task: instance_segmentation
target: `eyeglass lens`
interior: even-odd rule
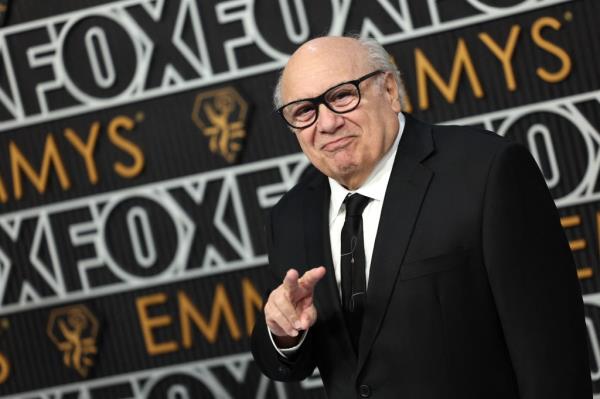
[[[341,113],[350,111],[357,105],[360,97],[358,90],[355,84],[351,83],[346,83],[328,90],[323,96],[323,100],[327,107],[335,112]],[[301,101],[290,104],[283,109],[283,116],[292,126],[300,126],[310,124],[316,119],[319,102],[305,101]]]

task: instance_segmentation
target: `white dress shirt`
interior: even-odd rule
[[[332,178],[328,178],[331,191],[329,214],[329,231],[333,265],[338,289],[341,296],[341,267],[340,263],[341,243],[341,231],[345,221],[345,206],[343,202],[348,194],[358,193],[372,199],[362,212],[363,230],[363,238],[366,264],[365,273],[367,288],[369,278],[372,255],[383,204],[388,184],[400,139],[402,135],[405,123],[405,116],[399,112],[399,131],[393,144],[388,151],[378,163],[363,185],[353,192],[348,190]],[[294,353],[303,343],[306,333],[304,333],[297,345],[290,348],[281,349],[276,347],[271,334],[271,339],[278,352],[285,357]]]
[[[341,233],[345,220],[345,206],[343,202],[348,194],[358,193],[372,199],[364,209],[362,214],[363,228],[363,238],[366,264],[365,269],[366,284],[368,288],[368,283],[373,250],[383,204],[397,149],[404,127],[404,115],[399,113],[399,132],[392,146],[379,162],[363,185],[355,191],[349,191],[332,178],[328,178],[331,190],[329,216],[330,242],[336,281],[341,294],[341,268],[340,264],[341,244]]]

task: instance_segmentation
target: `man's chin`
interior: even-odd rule
[[[332,178],[339,182],[346,181],[352,178],[357,172],[359,168],[357,164],[352,163],[337,165],[333,168],[330,169],[330,173],[326,175]]]
[[[319,160],[321,162],[313,162],[313,165],[324,174],[338,181],[347,179],[353,175],[358,171],[360,163],[349,155],[352,154],[343,154],[344,156],[333,157]]]

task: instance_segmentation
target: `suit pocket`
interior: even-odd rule
[[[468,250],[461,249],[459,251],[428,258],[418,260],[403,264],[400,271],[400,280],[406,280],[425,276],[430,274],[452,270],[452,269],[466,265],[468,260]]]

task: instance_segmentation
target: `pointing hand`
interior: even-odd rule
[[[282,338],[276,343],[281,343],[285,346],[290,346],[296,340],[291,338],[297,338],[299,330],[306,330],[314,324],[317,318],[317,313],[313,303],[314,286],[324,277],[326,269],[322,266],[307,270],[300,278],[297,271],[293,269],[288,270],[282,284],[272,291],[268,299],[264,309],[266,321],[269,328],[273,335]]]

